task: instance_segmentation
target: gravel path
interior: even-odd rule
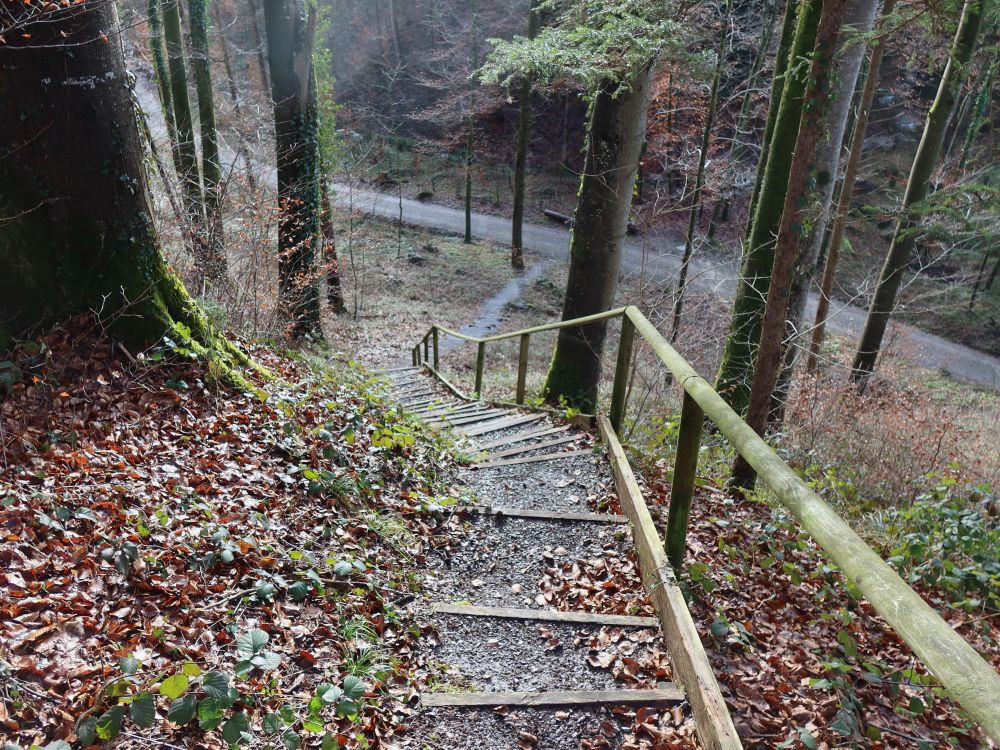
[[[482,504],[493,506],[558,511],[589,512],[595,508],[598,502],[613,492],[613,478],[604,457],[580,456],[571,458],[482,469],[465,469],[459,472],[459,479],[465,482]],[[557,446],[540,452],[571,450],[574,447]],[[538,450],[528,454],[520,454],[511,458],[538,455]]]

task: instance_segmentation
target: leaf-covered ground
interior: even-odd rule
[[[440,490],[449,454],[381,399],[371,377],[346,364],[330,370],[260,348],[250,352],[275,378],[257,383],[270,395],[266,400],[209,384],[204,366],[166,348],[135,356],[109,342],[88,320],[79,320],[11,357],[12,386],[2,399],[0,495],[3,510],[0,549],[0,736],[19,746],[98,742],[118,736],[119,746],[224,747],[228,744],[341,747],[387,746],[410,713],[415,690],[424,677],[419,660],[410,657],[420,631],[405,610],[420,582],[415,572],[428,545],[443,543],[412,509]]]

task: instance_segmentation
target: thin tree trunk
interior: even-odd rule
[[[524,269],[523,242],[522,234],[525,200],[526,178],[526,166],[529,142],[531,111],[532,81],[530,76],[525,76],[521,83],[519,104],[518,137],[516,150],[512,221],[511,264],[514,269]],[[535,9],[535,0],[529,0],[528,27],[528,39],[534,39],[537,32],[537,13]]]
[[[324,251],[323,255],[326,264],[327,302],[331,310],[337,314],[344,314],[346,309],[340,275],[340,268],[337,255],[333,225],[331,199],[328,178],[324,167],[321,171],[321,220]]]
[[[652,64],[635,74],[628,90],[612,96],[619,83],[610,81],[599,89],[592,103],[584,169],[581,180],[571,240],[569,273],[562,315],[563,321],[608,310],[614,302],[632,192],[645,131],[646,113],[649,98]],[[596,404],[606,323],[600,322],[580,327],[561,329],[544,388],[546,398],[557,402],[561,395],[582,411],[592,412]]]
[[[258,9],[257,0],[247,0],[249,11],[251,30],[253,42],[255,46],[255,54],[257,61],[261,80],[261,84],[264,94],[270,98],[271,94],[271,85],[269,67],[266,52],[267,47],[262,36],[258,19]]]
[[[251,191],[256,193],[256,182],[252,163],[246,141],[245,132],[245,123],[238,89],[232,65],[229,47],[223,28],[220,4],[216,2],[211,4],[215,23],[219,33],[219,43],[221,48],[224,67],[226,73],[229,93],[237,120],[240,137],[239,147],[243,157],[247,182]]]
[[[213,94],[208,37],[209,31],[208,0],[189,0],[191,55],[191,65],[196,84],[202,152],[201,171],[204,188],[205,211],[208,233],[207,241],[206,274],[212,280],[220,280],[225,276],[227,267],[223,224],[221,212],[221,171]]]
[[[873,372],[887,325],[893,311],[904,272],[912,254],[916,239],[917,220],[912,210],[927,197],[932,176],[937,164],[948,120],[955,106],[956,97],[975,46],[982,14],[982,0],[966,0],[959,25],[950,51],[949,60],[941,79],[936,98],[928,114],[923,135],[915,156],[903,201],[902,210],[869,310],[852,366],[852,379],[862,387]]]
[[[801,326],[809,291],[826,234],[848,121],[850,117],[866,47],[862,40],[872,31],[879,0],[846,0],[842,23],[853,32],[837,51],[832,74],[832,87],[824,124],[824,135],[817,147],[814,169],[815,180],[818,187],[818,210],[806,237],[803,252],[793,272],[786,318],[786,337],[782,348],[781,369],[772,397],[771,421],[779,425],[783,420],[785,404],[800,346]]]
[[[465,227],[464,240],[465,244],[472,244],[472,176],[473,154],[473,119],[470,111],[467,120],[467,135],[465,169],[465,195],[464,199],[465,217]]]
[[[819,156],[827,110],[831,104],[829,81],[834,71],[833,61],[846,4],[845,0],[824,0],[815,40],[812,66],[806,91],[809,99],[803,104],[774,255],[774,264],[770,279],[759,349],[753,379],[746,423],[762,436],[767,424],[772,392],[778,375],[792,280],[796,268],[811,251],[810,237],[801,237],[801,229],[809,214],[810,175]],[[733,468],[732,485],[749,490],[754,485],[755,473],[743,456],[738,456]]]
[[[745,82],[746,90],[741,105],[735,128],[735,136],[736,141],[730,152],[730,158],[734,163],[742,159],[746,146],[743,138],[749,134],[749,122],[752,109],[753,93],[763,69],[764,63],[774,32],[777,4],[769,4],[766,14],[762,21],[761,35],[754,56],[754,60]],[[794,8],[791,13],[791,18],[794,18]]]
[[[716,382],[716,389],[738,413],[744,413],[749,403],[751,381],[761,334],[767,291],[774,261],[775,238],[779,229],[802,108],[803,95],[808,75],[792,75],[799,61],[809,56],[814,48],[817,27],[822,8],[822,0],[802,0],[799,8],[797,28],[784,75],[784,86],[769,145],[765,170],[760,186],[731,316],[730,326]]]
[[[990,67],[985,80],[978,94],[973,110],[972,119],[968,126],[959,164],[960,169],[966,169],[976,136],[986,121],[990,105],[994,80],[998,67],[998,61],[994,61]]]
[[[775,126],[787,82],[786,75],[795,42],[800,11],[800,0],[787,0],[775,61],[768,107],[764,131],[761,138],[761,152],[758,159],[755,175],[755,179],[747,215],[747,224],[745,234],[747,249],[757,206],[765,176]]]
[[[153,68],[170,146],[172,161],[179,180],[183,172],[183,162],[180,155],[171,90],[171,81],[163,46],[163,26],[161,16],[159,0],[149,0],[147,8],[150,33],[150,44],[153,61]],[[186,220],[181,222],[186,225]]]
[[[294,338],[321,338],[319,292],[315,267],[317,254],[321,247],[321,220],[318,127],[318,117],[312,61],[313,40],[315,29],[315,9],[311,10],[307,21],[303,0],[265,0],[264,7],[274,113],[278,193],[280,212],[278,236],[279,268],[279,302],[289,325],[289,334]]]
[[[161,7],[163,15],[163,23],[170,74],[171,94],[174,110],[181,171],[178,176],[181,182],[183,202],[188,222],[187,229],[195,247],[195,260],[200,274],[208,276],[210,271],[206,241],[204,205],[187,83],[187,77],[178,0],[163,0]]]
[[[865,138],[875,94],[878,88],[880,70],[886,47],[885,36],[880,36],[873,47],[863,90],[851,139],[850,155],[846,166],[838,203],[833,212],[833,223],[827,246],[827,251],[806,367],[810,373],[815,370],[818,355],[823,341],[839,256],[843,244],[846,225],[852,202],[855,184],[862,157]],[[896,0],[885,0],[882,10],[882,18],[887,19],[893,11]]]
[[[701,198],[707,161],[716,114],[719,89],[726,56],[726,50],[731,14],[731,2],[727,0],[725,14],[722,19],[717,51],[717,58],[705,121],[699,159],[691,201],[686,239],[679,274],[671,328],[671,342],[675,342],[679,333],[686,284],[690,261],[693,251],[698,217],[702,204]]]
[[[115,3],[89,3],[26,21],[0,48],[0,88],[17,106],[0,106],[0,129],[10,150],[0,161],[0,194],[4,195],[3,229],[0,233],[0,327],[11,335],[22,335],[93,310],[111,333],[133,349],[161,341],[164,335],[226,365],[247,360],[219,336],[164,261],[154,227],[139,131],[119,36],[121,32]],[[74,39],[72,51],[64,45]]]

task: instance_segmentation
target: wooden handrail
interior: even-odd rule
[[[952,696],[995,742],[1000,743],[1000,675],[929,605],[825,502],[821,499],[726,402],[667,341],[637,307],[629,306],[590,316],[487,337],[471,337],[437,325],[420,341],[425,343],[434,330],[479,344],[478,360],[483,362],[485,343],[620,317],[624,318],[612,400],[611,427],[620,435],[625,412],[633,332],[642,338],[685,392],[670,501],[666,555],[677,571],[683,560],[689,508],[693,491],[703,418],[710,419],[786,508],[928,668]],[[482,389],[482,365],[477,368],[477,391]],[[420,343],[413,349],[414,363],[419,363]]]

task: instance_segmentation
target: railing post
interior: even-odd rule
[[[478,346],[474,391],[476,398],[481,398],[483,375],[485,360],[485,341],[479,341]]]
[[[411,350],[412,366],[419,366],[419,353],[418,355],[419,348],[419,344]]]
[[[609,420],[616,433],[621,436],[625,413],[629,371],[632,355],[635,328],[633,323],[627,314],[623,314],[617,361],[614,380]]]
[[[436,372],[439,368],[439,332],[436,324],[432,329],[433,357],[433,366]]]
[[[683,401],[671,490],[666,535],[666,550],[667,556],[675,572],[679,574],[682,567],[686,542],[686,536],[696,475],[704,417],[702,409],[685,390]]]
[[[520,346],[518,372],[517,380],[516,403],[520,405],[524,404],[529,348],[530,334],[522,334],[520,338]]]
[[[423,341],[423,362],[426,363],[429,358],[429,334],[425,334]]]

